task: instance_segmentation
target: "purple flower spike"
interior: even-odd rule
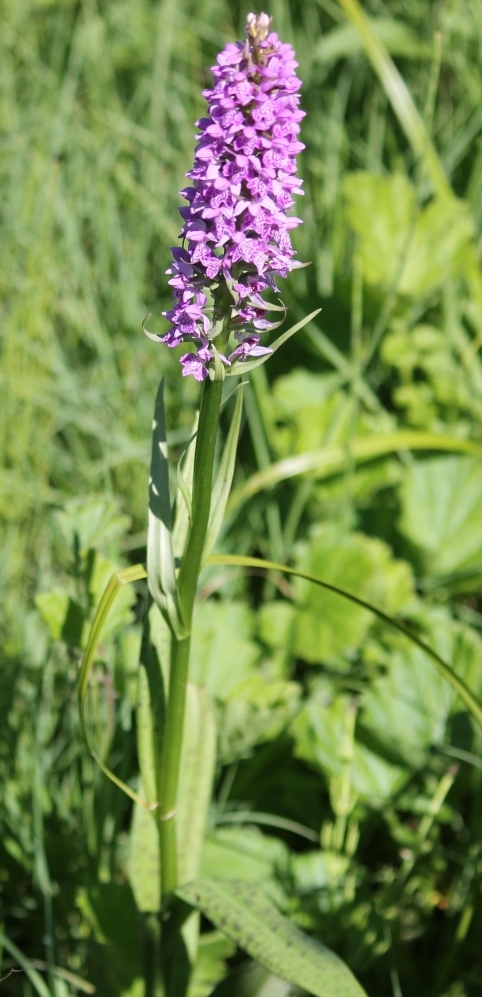
[[[246,42],[229,43],[217,58],[217,63],[212,69],[215,84],[204,92],[208,105],[207,115],[196,122],[199,130],[193,168],[187,175],[194,184],[181,192],[188,205],[179,209],[183,220],[181,234],[183,248],[174,248],[169,282],[173,289],[174,307],[163,314],[172,324],[162,341],[171,347],[194,342],[198,352],[182,355],[183,375],[193,375],[199,382],[206,378],[215,353],[214,341],[223,327],[234,330],[237,346],[227,359],[222,352],[218,354],[225,365],[270,353],[271,349],[259,345],[260,331],[272,327],[266,317],[271,307],[259,295],[268,288],[277,289],[276,280],[298,266],[289,234],[302,220],[287,213],[294,205],[293,195],[299,194],[302,181],[296,177],[296,156],[304,147],[298,138],[303,111],[299,110],[299,81],[295,74],[297,65],[291,45],[280,43],[267,14],[247,16]]]

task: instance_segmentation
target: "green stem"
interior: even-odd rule
[[[175,816],[182,746],[184,715],[190,651],[190,635],[180,641],[172,634],[168,701],[164,742],[158,788],[160,805],[157,812],[161,855],[161,893],[163,900],[176,889],[178,878]],[[190,633],[195,598],[210,514],[214,458],[223,384],[222,380],[205,380],[203,389],[194,464],[191,525],[179,575],[178,588],[181,611],[186,628]],[[218,308],[223,308],[224,326],[219,337],[219,349],[224,349],[229,334],[228,325],[230,310],[223,301],[219,301]]]

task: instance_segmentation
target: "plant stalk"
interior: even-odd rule
[[[160,840],[161,862],[161,896],[164,901],[178,886],[178,870],[175,814],[176,810],[190,651],[190,635],[195,598],[210,514],[214,460],[223,384],[222,380],[204,381],[194,463],[191,523],[178,581],[179,600],[184,623],[189,635],[180,641],[172,634],[168,701],[165,732],[158,786],[159,807],[157,813]],[[223,308],[224,320],[222,332],[219,336],[219,346],[221,350],[225,347],[229,334],[230,309],[226,302],[220,300],[216,303],[218,308]]]

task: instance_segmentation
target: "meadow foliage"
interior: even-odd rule
[[[312,262],[283,283],[289,327],[322,310],[249,375],[242,419],[232,378],[228,380],[218,456],[218,510],[208,539],[215,555],[203,571],[194,620],[187,730],[182,749],[180,864],[185,902],[204,910],[197,962],[185,997],[279,997],[317,991],[307,947],[299,989],[277,977],[283,931],[302,932],[340,955],[370,997],[477,997],[482,984],[478,925],[481,919],[482,739],[476,704],[482,699],[482,264],[482,22],[480,1],[380,0],[273,0],[270,7],[280,37],[292,44],[300,62],[304,195],[296,204],[304,224],[292,235],[298,259]],[[160,377],[164,378],[171,495],[178,497],[173,549],[178,558],[188,526],[181,499],[192,472],[191,439],[200,389],[193,378],[179,376],[179,355],[144,338],[141,321],[163,336],[172,299],[165,272],[180,228],[177,208],[215,55],[243,33],[246,6],[230,0],[3,0],[0,64],[2,266],[0,513],[3,533],[1,562],[0,939],[4,993],[58,997],[97,992],[102,997],[144,997],[148,956],[159,902],[158,846],[153,816],[110,783],[86,749],[77,706],[78,674],[97,606],[112,575],[145,560],[152,411]],[[142,624],[148,603],[147,584],[121,585],[97,646],[85,706],[86,732],[99,757],[135,795],[155,800],[151,757],[145,748],[150,694],[143,661]],[[455,673],[452,682],[419,645],[359,604],[279,570],[233,564],[245,555],[294,568],[354,594],[404,625]],[[239,901],[266,933],[237,947],[225,927]],[[162,667],[170,632],[155,605],[149,609],[150,638]],[[319,994],[343,994],[343,980],[328,964]],[[236,465],[228,427],[240,418]],[[202,852],[195,827],[209,827]],[[476,705],[456,691],[461,679]],[[160,715],[148,743],[162,736]]]

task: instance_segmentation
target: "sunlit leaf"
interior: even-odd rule
[[[178,603],[177,587],[172,539],[171,506],[169,487],[169,472],[164,404],[164,384],[162,380],[157,391],[153,424],[151,467],[150,473],[147,550],[148,582],[150,593],[179,640],[186,634]]]
[[[384,612],[364,599],[337,586],[326,582],[315,576],[284,565],[258,558],[240,556],[236,555],[211,555],[208,563],[217,564],[223,564],[242,567],[254,567],[277,571],[301,578],[334,593],[346,599],[371,612],[382,621],[405,635],[410,642],[420,648],[433,662],[438,670],[453,687],[477,721],[482,725],[482,704],[451,666],[446,663],[433,649],[422,640],[402,622]]]
[[[236,396],[234,409],[220,464],[212,492],[208,529],[204,547],[204,558],[209,554],[214,546],[222,525],[232,483],[237,455],[237,447],[241,422],[243,400],[242,387],[239,387]]]
[[[271,972],[293,984],[304,988],[315,997],[361,997],[365,992],[342,961],[327,948],[300,932],[288,919],[284,918],[256,885],[234,880],[219,882],[213,879],[201,879],[177,890],[177,895],[203,912],[209,919],[253,958]]]

